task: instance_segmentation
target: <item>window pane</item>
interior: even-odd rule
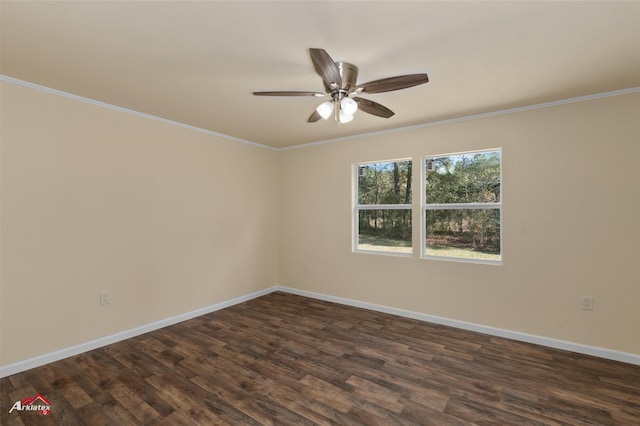
[[[363,205],[390,204],[411,204],[411,182],[412,164],[410,159],[404,161],[371,163],[358,165],[358,204]]]
[[[412,236],[411,209],[394,209],[390,210],[360,210],[358,216],[359,221],[358,226],[359,233],[358,238],[358,249],[398,253],[412,253]]]
[[[452,257],[468,259],[495,260],[501,260],[500,233],[500,209],[454,209],[452,210],[426,210],[426,255]]]
[[[479,203],[500,202],[500,150],[465,154],[451,155],[426,159],[426,204],[455,203]]]

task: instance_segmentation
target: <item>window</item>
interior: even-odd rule
[[[500,263],[502,259],[501,252],[501,149],[446,155],[425,158],[423,163],[425,188],[423,208],[423,257],[490,263]]]
[[[411,192],[412,170],[412,160],[390,160],[381,162],[355,164],[355,171],[355,184],[354,233],[354,247],[355,251],[375,252],[409,257],[412,253],[412,196]]]

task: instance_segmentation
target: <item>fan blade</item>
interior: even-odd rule
[[[392,77],[371,81],[357,86],[353,91],[360,93],[379,93],[403,89],[426,83],[429,81],[427,74],[412,74],[400,76]]]
[[[313,114],[309,117],[308,122],[309,123],[316,122],[322,118],[320,114],[316,111],[314,110]]]
[[[311,96],[320,97],[327,96],[327,93],[315,92],[293,91],[265,91],[261,92],[253,92],[253,95],[260,96]]]
[[[322,78],[326,86],[328,86],[332,83],[336,83],[339,88],[342,84],[342,79],[338,67],[329,55],[324,49],[310,48],[309,52],[316,71]]]
[[[373,101],[364,98],[354,97],[353,100],[357,103],[360,110],[367,113],[381,117],[385,118],[389,118],[395,114],[394,112],[382,105]]]

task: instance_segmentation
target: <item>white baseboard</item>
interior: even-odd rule
[[[274,292],[276,287],[271,287],[262,290],[202,308],[165,319],[157,321],[80,344],[67,348],[52,352],[4,366],[0,367],[0,378],[8,376],[66,358],[146,333],[206,314],[238,304]]]
[[[578,353],[631,364],[640,365],[640,355],[602,348],[540,336],[482,325],[405,310],[338,297],[332,296],[280,286],[276,286],[275,290],[293,294],[370,310],[415,319],[422,321],[454,327],[462,329],[539,345]]]
[[[70,347],[0,367],[0,378],[8,376],[105,346],[114,343],[222,309],[257,298],[275,291],[280,291],[307,297],[380,312],[458,328],[530,343],[632,364],[640,365],[640,355],[623,352],[565,341],[461,321],[363,302],[345,298],[327,295],[281,286],[274,286],[262,290],[162,320],[157,321]]]

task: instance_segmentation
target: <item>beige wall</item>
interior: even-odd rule
[[[2,82],[2,183],[2,259],[0,303],[1,365],[10,364],[234,298],[277,284],[277,152],[236,142]],[[112,304],[99,306],[99,294],[103,289],[112,291]]]
[[[632,94],[506,115],[310,147],[282,152],[280,163],[280,284],[303,290],[494,327],[640,355],[640,119],[640,94]],[[503,266],[497,266],[392,257],[351,252],[351,170],[352,163],[429,155],[490,148],[503,148]],[[580,310],[580,295],[594,296],[594,311]],[[419,228],[414,225],[414,244],[419,244]]]
[[[640,354],[640,192],[638,94],[621,96],[440,126],[277,152],[212,136],[2,82],[1,216],[0,365],[7,365],[278,285],[609,349]],[[504,265],[494,266],[351,253],[351,164],[359,162],[492,148],[503,148]],[[580,311],[579,296],[594,295],[594,312]],[[112,304],[100,307],[98,295],[103,289],[112,291]],[[419,245],[418,226],[413,241]]]

